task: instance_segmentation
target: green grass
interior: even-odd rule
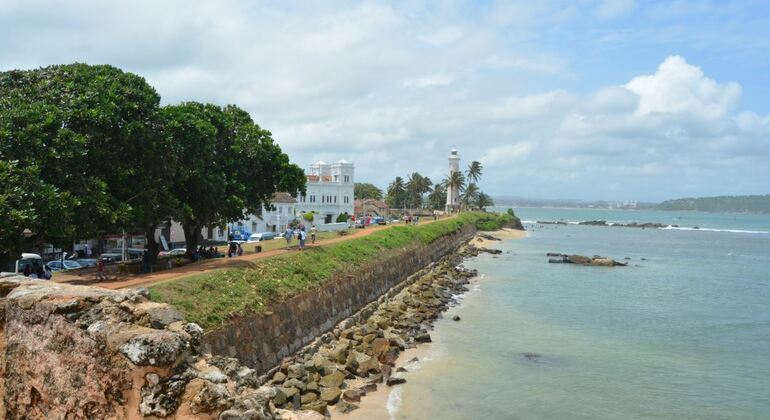
[[[260,311],[270,304],[295,295],[323,283],[331,278],[333,273],[352,270],[365,264],[378,261],[382,256],[407,248],[430,243],[459,229],[466,224],[474,224],[481,230],[496,230],[509,220],[511,216],[475,212],[462,214],[457,217],[417,226],[396,226],[373,233],[367,236],[320,247],[309,248],[305,251],[282,255],[257,261],[244,268],[222,270],[159,284],[150,288],[151,300],[170,303],[184,313],[188,321],[195,322],[207,329],[219,326],[227,319],[228,314],[250,311]]]

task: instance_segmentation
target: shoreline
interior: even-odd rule
[[[359,408],[345,413],[337,406],[330,407],[329,412],[333,418],[349,420],[375,420],[396,418],[391,416],[388,406],[392,393],[399,389],[399,386],[389,387],[382,386],[365,394],[357,404]],[[464,260],[473,255],[465,255],[464,251],[472,245],[478,248],[497,249],[503,241],[520,239],[528,237],[528,231],[504,228],[499,230],[484,233],[500,240],[483,239],[478,233],[465,245],[457,252]],[[415,371],[408,367],[416,356],[421,364],[431,360],[429,356],[435,345],[431,343],[419,343],[414,347],[408,348],[401,352],[396,359],[394,369],[402,367],[408,368],[403,377],[408,381],[409,373]],[[462,294],[466,293],[470,290],[464,290]],[[431,322],[431,332],[434,326]],[[447,312],[445,308],[441,313]]]

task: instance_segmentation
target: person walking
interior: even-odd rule
[[[311,242],[313,244],[315,244],[316,240],[317,229],[315,224],[313,224],[310,230]]]
[[[241,245],[242,244],[238,244],[237,251],[237,256],[242,256],[243,254],[243,249]]]
[[[300,250],[304,250],[306,238],[306,233],[304,229],[305,228],[303,228],[298,231],[299,246]]]
[[[97,262],[97,272],[96,277],[97,281],[106,280],[107,278],[105,272],[105,264],[104,260],[100,258]]]
[[[284,234],[284,237],[288,246],[290,246],[292,237],[293,236],[293,232],[290,227],[287,226],[286,230]]]

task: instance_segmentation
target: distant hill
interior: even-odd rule
[[[664,201],[658,205],[658,210],[687,210],[707,212],[724,212],[755,213],[770,214],[770,194],[766,195],[734,196],[703,197],[701,198],[683,198]]]

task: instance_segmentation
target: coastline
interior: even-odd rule
[[[388,405],[392,394],[398,390],[400,385],[388,387],[383,384],[375,390],[367,393],[357,402],[358,408],[346,413],[340,410],[339,406],[331,406],[329,411],[332,417],[347,420],[374,420],[395,418],[389,411]],[[395,361],[395,369],[406,368],[404,376],[407,381],[412,370],[410,367],[414,365],[413,359],[417,356],[419,364],[432,360],[430,356],[435,344],[431,343],[419,343],[415,347],[407,348],[399,354]],[[465,247],[472,245],[479,248],[496,249],[503,241],[521,239],[528,236],[528,231],[504,228],[499,230],[483,233],[500,240],[487,239],[482,237],[480,232],[471,239]]]

